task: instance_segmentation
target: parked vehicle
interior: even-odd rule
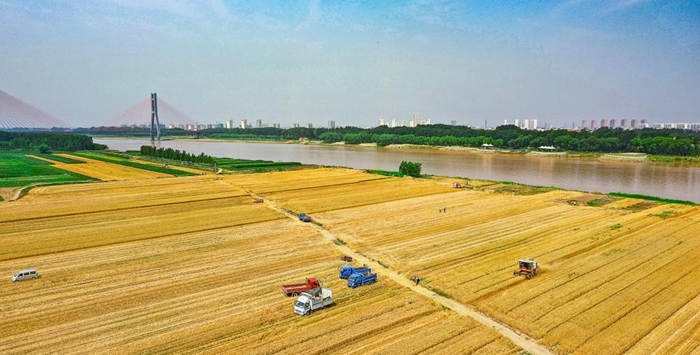
[[[305,283],[284,285],[282,287],[283,292],[287,296],[297,296],[303,292],[320,288],[321,287],[321,283],[318,279],[314,278],[307,278]]]
[[[344,256],[341,256],[340,260],[343,261],[348,262],[352,262],[353,260],[352,256],[346,255],[342,255]]]
[[[35,279],[39,277],[39,275],[36,269],[29,269],[27,270],[23,270],[19,272],[12,277],[12,281],[14,282],[23,281],[21,280]]]
[[[535,276],[539,274],[539,266],[537,262],[533,259],[520,259],[518,262],[518,269],[513,272],[513,275],[516,276],[525,275],[525,279],[530,279]]]
[[[377,273],[372,273],[370,269],[369,271],[363,272],[358,272],[354,273],[348,278],[347,283],[348,287],[355,288],[359,286],[365,285],[372,284],[376,281],[377,277]]]
[[[319,288],[314,290],[302,293],[297,300],[294,307],[294,312],[299,315],[305,315],[333,304],[332,290],[325,288]]]
[[[354,273],[367,272],[371,272],[371,268],[365,265],[361,267],[356,268],[351,265],[344,265],[346,266],[342,266],[339,270],[339,278],[343,279],[347,279],[348,278]]]
[[[300,213],[298,216],[299,220],[303,222],[311,222],[312,220],[310,216],[309,216],[304,213]]]

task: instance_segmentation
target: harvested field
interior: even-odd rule
[[[0,244],[0,275],[8,275],[25,268],[38,268],[41,278],[17,283],[0,282],[0,354],[60,353],[65,354],[85,353],[106,354],[148,353],[261,354],[277,353],[346,354],[414,354],[424,352],[440,354],[471,352],[478,354],[515,354],[520,349],[488,328],[448,310],[382,277],[376,285],[351,290],[337,276],[336,268],[343,264],[335,247],[307,225],[289,219],[262,204],[252,204],[252,198],[229,181],[212,176],[118,182],[38,188],[19,201],[0,207]],[[300,281],[307,276],[317,276],[334,291],[335,305],[305,317],[293,314],[293,299],[282,295],[281,284]],[[350,181],[359,176],[345,173]],[[278,181],[271,175],[270,184]]]
[[[356,171],[340,169],[313,169],[297,172],[285,172],[274,175],[274,183],[270,184],[266,178],[273,175],[268,174],[248,175],[227,177],[227,181],[239,185],[256,193],[261,194],[276,201],[290,210],[297,212],[315,213],[324,211],[364,205],[370,205],[382,202],[412,198],[427,195],[450,193],[456,191],[450,186],[441,185],[431,181],[408,178],[393,178]]]
[[[37,188],[20,201],[0,205],[0,241],[0,273],[8,276],[20,269],[37,267],[43,278],[18,284],[0,283],[3,317],[0,321],[0,353],[36,353],[49,348],[61,353],[292,353],[385,354],[440,353],[517,353],[517,346],[469,318],[441,308],[429,300],[383,277],[376,285],[350,290],[336,276],[340,253],[328,239],[335,237],[345,246],[407,276],[420,275],[424,287],[472,307],[536,339],[560,354],[694,354],[700,349],[700,238],[700,207],[621,198],[595,206],[571,205],[566,201],[587,201],[597,197],[578,192],[534,190],[522,195],[452,188],[442,181],[384,177],[345,169],[311,169],[302,171],[130,181]],[[302,281],[305,276],[319,276],[334,292],[336,305],[305,318],[293,315],[292,299],[284,297],[279,288],[282,283]],[[254,204],[248,190],[290,211],[310,213],[333,236],[323,237],[313,225],[296,222],[263,204]],[[541,274],[530,280],[512,275],[518,258],[533,257],[541,263]],[[29,337],[38,341],[9,346]]]
[[[700,227],[700,208],[681,205],[651,204],[642,209],[624,210],[620,206],[637,205],[623,200],[601,207],[572,206],[561,202],[582,197],[583,193],[555,191],[528,196],[514,196],[472,191],[459,191],[369,205],[330,211],[324,200],[306,209],[325,211],[313,217],[354,249],[408,275],[421,275],[425,284],[438,292],[475,307],[562,353],[591,354],[621,354],[630,349],[678,349],[679,353],[691,353],[700,343],[696,340],[687,340],[680,335],[696,334],[700,321],[692,312],[698,312],[697,299],[700,295],[700,239],[695,237]],[[535,257],[542,266],[542,273],[532,280],[512,276],[518,258]],[[335,188],[319,188],[313,196],[333,196]],[[679,331],[673,341],[662,338],[672,329]],[[677,319],[670,325],[668,319]]]

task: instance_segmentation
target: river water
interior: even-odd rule
[[[161,147],[168,147],[197,154],[204,153],[210,156],[279,161],[293,161],[308,164],[349,167],[363,169],[398,170],[399,163],[404,160],[422,163],[424,173],[429,174],[501,181],[510,181],[532,185],[557,187],[565,189],[595,192],[624,192],[700,202],[700,167],[695,167],[634,162],[600,161],[594,158],[575,158],[549,157],[515,154],[479,153],[459,151],[442,151],[430,149],[396,149],[348,146],[327,146],[267,143],[245,143],[202,141],[164,141],[159,143]],[[150,144],[149,140],[93,139],[97,143],[109,145],[110,149],[124,150],[138,150],[140,146]]]

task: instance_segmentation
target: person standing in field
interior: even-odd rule
[[[414,281],[416,286],[418,286],[420,282],[420,278],[418,276],[414,276],[413,278],[413,282]]]

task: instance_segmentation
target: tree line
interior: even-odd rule
[[[486,143],[498,148],[519,150],[544,146],[553,146],[561,150],[567,150],[589,152],[636,152],[665,155],[700,155],[700,132],[696,132],[676,129],[646,129],[628,130],[604,127],[594,131],[585,130],[573,131],[562,129],[539,131],[521,129],[513,125],[500,126],[493,130],[475,129],[464,126],[438,125],[422,125],[417,127],[393,127],[381,126],[367,129],[347,127],[333,129],[300,127],[287,129],[267,128],[220,130],[208,130],[203,132],[204,136],[215,133],[217,137],[235,137],[243,135],[297,140],[302,137],[314,140],[320,140],[327,143],[344,142],[348,144],[375,143],[379,146],[385,146],[393,144],[407,144],[437,146],[451,146],[480,147]]]
[[[497,148],[518,150],[546,146],[553,146],[562,150],[590,152],[636,152],[665,155],[700,155],[700,132],[675,129],[644,129],[628,130],[606,127],[595,130],[572,131],[564,129],[557,129],[541,131],[523,130],[513,125],[500,126],[495,129],[476,129],[464,126],[437,125],[421,125],[417,127],[396,127],[380,126],[372,128],[345,127],[332,129],[299,127],[286,129],[268,127],[247,129],[209,129],[196,132],[198,137],[237,138],[242,137],[249,138],[296,140],[303,137],[312,140],[320,140],[328,143],[341,142],[348,144],[375,143],[380,146],[395,144],[413,144],[418,145],[480,147],[484,144],[490,144]],[[191,135],[195,133],[181,130],[166,130],[163,135]],[[132,130],[127,134],[135,134]]]
[[[194,163],[214,164],[214,158],[203,153],[199,155],[192,154],[182,151],[170,148],[157,148],[150,146],[141,146],[140,150],[140,154],[146,156],[152,156],[166,159],[182,161],[188,161]]]
[[[66,133],[53,133],[45,132],[41,133],[27,132],[8,132],[0,131],[0,149],[17,149],[38,150],[41,146],[45,151],[44,147],[48,147],[52,150],[63,151],[94,150],[107,148],[103,145],[95,144],[91,136]]]

